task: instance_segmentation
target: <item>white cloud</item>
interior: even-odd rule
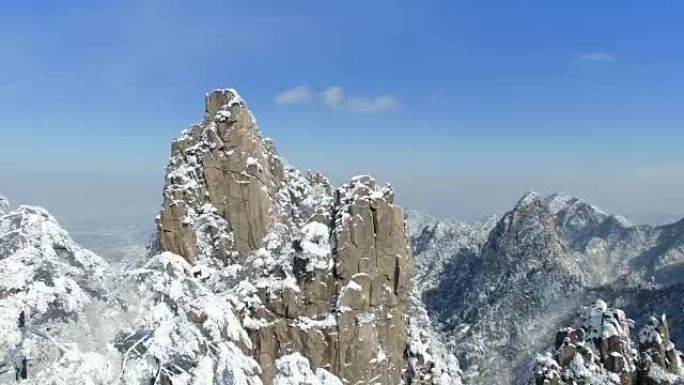
[[[609,53],[601,52],[590,52],[588,53],[583,53],[579,55],[579,59],[583,61],[598,62],[613,62],[616,60],[614,55]]]
[[[289,89],[283,91],[275,95],[274,100],[277,105],[282,105],[299,104],[309,102],[312,100],[313,93],[310,87],[302,85],[300,86],[296,86]]]
[[[320,98],[320,102],[327,107],[338,110],[344,110],[362,113],[374,113],[388,111],[397,108],[399,104],[397,98],[391,95],[380,95],[368,98],[351,96],[347,95],[341,87],[337,86],[331,86],[317,93],[313,91],[310,86],[300,85],[283,91],[275,95],[274,100],[277,105],[287,105],[308,103]]]
[[[345,106],[345,98],[344,93],[341,87],[337,86],[331,86],[323,91],[321,94],[323,99],[323,103],[328,106],[334,108],[339,109],[343,109]]]
[[[399,104],[396,98],[391,95],[380,95],[375,97],[367,98],[347,96],[341,87],[337,86],[330,86],[321,93],[324,104],[329,107],[341,110],[347,110],[364,113],[372,113],[388,111],[397,108]]]

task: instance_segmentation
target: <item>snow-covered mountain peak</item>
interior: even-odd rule
[[[232,88],[226,88],[224,89],[216,89],[209,93],[205,94],[205,120],[209,120],[213,118],[224,119],[230,118],[230,108],[235,105],[241,105],[246,108],[245,100],[239,95],[238,91]]]
[[[102,276],[107,264],[103,259],[93,253],[78,246],[48,211],[40,207],[23,205],[13,211],[7,213],[0,217],[0,257],[4,261],[20,256],[23,262],[33,265],[38,265],[47,263],[66,268],[82,269],[84,273],[94,276]]]
[[[558,217],[574,217],[576,221],[583,221],[597,224],[609,220],[616,225],[622,227],[630,227],[634,225],[622,216],[605,212],[605,211],[581,198],[564,193],[555,193],[544,199],[545,204],[549,209],[552,214]]]
[[[526,207],[536,203],[539,203],[541,199],[540,194],[535,191],[528,191],[523,194],[523,195],[518,201],[516,204],[515,209]]]

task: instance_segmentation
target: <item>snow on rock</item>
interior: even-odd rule
[[[651,317],[647,323],[639,332],[639,349],[641,353],[640,360],[640,370],[643,376],[647,377],[653,384],[670,384],[684,381],[684,369],[682,366],[681,352],[677,351],[674,344],[670,339],[670,329],[665,315],[664,314],[659,317]]]
[[[423,308],[417,298],[411,296],[409,308],[409,324],[408,341],[409,369],[411,373],[409,384],[422,384],[431,383],[437,385],[460,385],[462,373],[457,359],[453,354],[449,352],[433,330],[427,311]]]
[[[322,223],[316,222],[311,222],[302,227],[299,234],[295,239],[298,249],[300,249],[300,253],[298,257],[306,261],[305,271],[310,274],[315,270],[331,270],[333,266],[331,257],[330,230],[328,226]]]
[[[326,370],[321,368],[317,369],[314,374],[310,367],[309,360],[299,353],[296,352],[291,354],[283,356],[277,360],[275,364],[276,372],[273,384],[276,385],[342,385],[342,381],[334,375]]]
[[[4,383],[17,377],[33,384],[165,384],[169,385],[354,384],[460,384],[458,362],[437,340],[424,309],[409,314],[412,258],[403,209],[394,204],[394,192],[389,185],[379,187],[371,176],[360,175],[336,189],[322,174],[298,171],[279,156],[271,139],[262,138],[253,116],[236,90],[224,89],[206,94],[204,120],[185,131],[174,141],[166,174],[162,208],[156,219],[158,230],[153,252],[137,265],[115,273],[99,257],[75,244],[45,210],[24,206],[10,213],[3,202],[0,223],[0,379]]]
[[[516,205],[516,208],[522,208],[528,206],[532,204],[537,204],[541,198],[541,197],[537,192],[533,191],[528,191],[520,198]]]

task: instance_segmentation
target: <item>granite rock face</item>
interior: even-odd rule
[[[181,255],[193,265],[197,275],[216,292],[231,298],[252,343],[244,350],[260,364],[264,384],[272,383],[280,358],[297,353],[309,360],[312,370],[324,369],[339,377],[346,384],[395,384],[416,382],[408,369],[407,306],[411,286],[412,256],[402,209],[393,204],[393,192],[389,186],[381,187],[370,176],[359,176],[335,189],[323,175],[313,172],[303,173],[285,163],[278,155],[272,141],[262,138],[251,113],[235,90],[219,90],[207,95],[204,120],[183,133],[172,145],[172,156],[167,170],[163,205],[158,220],[158,248]],[[420,383],[443,383],[437,379]]]
[[[272,370],[274,359],[289,352],[299,352],[308,357],[314,367],[328,369],[348,382],[366,382],[374,378],[382,384],[393,384],[401,381],[406,347],[405,302],[408,294],[411,261],[401,208],[388,204],[385,193],[376,188],[371,178],[362,176],[337,189],[331,228],[315,220],[302,227],[305,234],[302,239],[293,239],[293,270],[297,286],[285,288],[261,310],[266,313],[267,324],[253,329],[251,334],[255,347],[254,353],[266,374]],[[333,248],[328,255],[316,254],[321,250],[313,250],[328,242]]]
[[[183,256],[192,261],[203,251],[198,244],[197,233],[187,221],[207,204],[211,206],[215,214],[224,219],[229,226],[229,237],[222,239],[222,248],[236,255],[246,256],[261,247],[263,238],[272,223],[275,194],[282,180],[282,166],[273,153],[274,149],[262,140],[253,117],[237,93],[231,90],[220,90],[206,96],[205,120],[198,124],[173,143],[163,207],[158,221],[160,248]]]

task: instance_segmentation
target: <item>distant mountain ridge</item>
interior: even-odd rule
[[[476,384],[505,384],[522,379],[527,370],[530,354],[540,351],[551,343],[548,339],[558,328],[576,318],[578,309],[599,297],[618,304],[639,318],[646,318],[652,311],[673,314],[673,337],[678,344],[684,338],[679,321],[679,312],[672,312],[678,300],[664,301],[665,296],[680,292],[684,276],[684,220],[662,226],[634,225],[621,216],[607,213],[579,198],[560,193],[544,197],[531,191],[523,195],[512,209],[496,220],[466,224],[451,220],[439,220],[409,211],[408,220],[412,236],[416,265],[416,288],[442,336],[461,361],[467,381]]]

